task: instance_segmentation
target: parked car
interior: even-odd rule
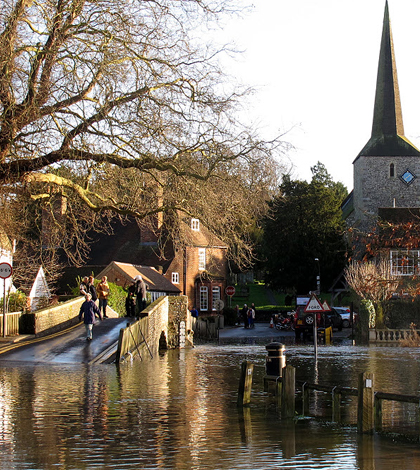
[[[332,310],[324,313],[325,319],[325,326],[327,327],[332,326],[333,329],[338,329],[336,330],[341,331],[344,326],[344,322],[339,312],[335,311],[334,307]]]
[[[343,328],[347,328],[351,326],[351,313],[350,308],[346,307],[332,307],[332,309],[340,315],[343,321]],[[353,322],[354,324],[357,320],[358,314],[355,312],[353,312]]]

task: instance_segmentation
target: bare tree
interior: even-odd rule
[[[345,278],[350,287],[360,298],[371,302],[374,308],[370,314],[369,323],[369,328],[374,328],[376,324],[380,327],[383,321],[382,316],[382,302],[391,298],[392,294],[398,291],[400,283],[400,279],[391,273],[390,264],[387,260],[380,259],[376,261],[364,261],[362,262],[354,261],[345,269]]]
[[[0,14],[0,179],[3,188],[3,208],[19,204],[29,196],[50,212],[57,226],[74,225],[76,236],[67,247],[83,244],[83,215],[87,208],[94,223],[115,212],[122,217],[133,216],[145,224],[158,214],[184,214],[199,217],[234,249],[239,261],[249,259],[250,245],[240,232],[263,207],[265,198],[273,181],[260,173],[259,188],[251,178],[255,168],[275,166],[274,154],[284,148],[280,139],[264,142],[236,120],[237,104],[246,92],[225,81],[216,56],[222,52],[196,39],[197,25],[218,19],[220,15],[234,10],[230,0],[57,0],[4,0]],[[57,194],[66,199],[68,214],[61,222],[54,215]]]

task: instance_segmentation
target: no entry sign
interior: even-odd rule
[[[230,296],[233,296],[235,293],[235,288],[232,286],[227,286],[225,290],[226,294],[226,295]]]

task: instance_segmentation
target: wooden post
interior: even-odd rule
[[[358,392],[358,432],[361,433],[368,434],[373,433],[374,427],[374,374],[365,372],[359,375]]]
[[[293,418],[295,415],[295,368],[289,365],[287,365],[283,370],[282,385],[281,414],[282,418]]]
[[[341,391],[340,387],[334,387],[332,391],[332,417],[333,421],[338,422],[342,421],[341,420]]]
[[[374,401],[374,408],[375,414],[374,412],[375,420],[375,429],[380,430],[382,429],[382,400],[376,397],[376,395],[375,394]]]
[[[302,386],[302,415],[307,415],[305,414],[309,413],[309,389],[306,385],[306,381]]]
[[[238,399],[237,404],[239,408],[250,403],[251,399],[252,378],[253,374],[253,364],[247,361],[243,361],[241,368],[241,373],[238,392]]]

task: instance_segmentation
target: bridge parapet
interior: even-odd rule
[[[137,321],[120,330],[120,334],[116,358],[117,362],[126,357],[132,355],[145,355],[155,356],[160,349],[180,347],[180,343],[181,323],[184,322],[186,334],[186,346],[193,344],[192,337],[191,316],[188,310],[188,300],[187,296],[166,296],[159,298],[149,306],[141,313],[142,317]]]

